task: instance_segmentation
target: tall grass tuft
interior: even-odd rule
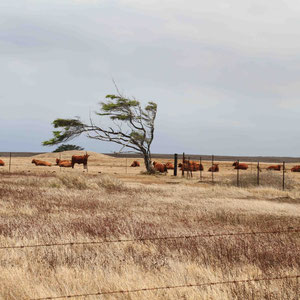
[[[119,180],[119,179],[108,176],[103,176],[96,180],[95,183],[99,186],[97,187],[103,188],[108,192],[119,192],[124,191],[127,189],[122,181]]]
[[[69,174],[59,174],[57,177],[63,185],[65,187],[71,189],[75,189],[84,190],[89,188],[88,179],[81,175],[75,174],[77,175]]]

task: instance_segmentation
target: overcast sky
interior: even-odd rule
[[[295,0],[209,0],[34,0],[0,0],[0,112],[0,151],[52,151],[55,147],[42,147],[40,142],[51,137],[52,122],[55,118],[81,116],[83,120],[87,119],[90,111],[96,111],[106,94],[115,93],[112,77],[116,81],[121,91],[128,96],[133,96],[142,102],[153,101],[158,104],[158,114],[156,122],[156,133],[152,151],[156,153],[188,152],[197,154],[300,156],[300,2]],[[92,141],[82,137],[71,142],[92,151],[107,152],[118,150],[118,146],[109,143]]]

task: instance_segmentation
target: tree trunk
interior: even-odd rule
[[[154,169],[151,162],[151,158],[149,154],[144,152],[143,154],[144,156],[144,161],[146,169],[148,173],[154,173]]]

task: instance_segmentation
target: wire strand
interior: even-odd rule
[[[113,243],[119,243],[138,242],[153,241],[179,239],[205,238],[219,237],[234,236],[255,235],[272,234],[292,233],[296,233],[300,232],[300,229],[293,229],[289,230],[280,230],[268,231],[248,232],[226,233],[222,233],[218,234],[214,233],[205,233],[194,235],[173,236],[157,237],[136,238],[130,239],[119,239],[113,240],[93,241],[73,242],[51,243],[29,245],[2,246],[0,246],[0,250],[7,249],[15,249],[36,248],[41,247],[64,246],[88,245],[97,245]]]
[[[295,275],[287,276],[281,276],[265,278],[258,278],[239,280],[224,281],[212,282],[203,283],[189,284],[176,285],[172,286],[154,287],[137,289],[128,290],[106,291],[93,293],[79,294],[59,296],[50,297],[34,298],[30,298],[30,300],[48,300],[53,299],[72,298],[81,297],[96,296],[112,294],[118,294],[144,292],[158,290],[175,289],[184,288],[199,287],[216,285],[231,284],[243,283],[264,281],[268,281],[288,279],[296,279],[300,278],[299,274]]]

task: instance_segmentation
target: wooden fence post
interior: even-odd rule
[[[182,175],[184,178],[184,170],[185,158],[185,154],[183,151],[182,165]]]
[[[62,170],[62,169],[60,164],[59,163],[60,171]],[[61,160],[61,153],[59,154],[60,156],[59,155],[60,158],[59,159]]]
[[[188,166],[187,177],[191,177],[192,178],[193,177],[193,173],[191,172],[193,172],[190,161],[190,157],[188,157]]]
[[[84,163],[84,169],[86,169],[88,174],[88,157],[85,165]],[[86,150],[86,154],[87,156],[87,152]]]
[[[282,185],[282,189],[285,190],[285,162],[283,162],[283,178]]]
[[[11,170],[11,159],[12,155],[11,157],[11,151],[10,153],[9,166],[9,173]]]
[[[258,161],[257,166],[257,184],[259,187],[260,183],[260,165]]]
[[[201,170],[202,162],[202,157],[200,157],[200,167],[199,165],[200,173],[200,181],[202,181],[202,168]]]
[[[174,155],[174,176],[177,176],[177,168],[178,156],[176,152]]]
[[[239,175],[239,160],[237,160],[237,187],[241,186],[240,185],[240,181],[239,178],[240,180]]]
[[[212,169],[211,175],[212,173],[212,183],[214,183],[214,174],[213,170],[214,160],[214,155],[212,155],[212,167],[211,171]]]

